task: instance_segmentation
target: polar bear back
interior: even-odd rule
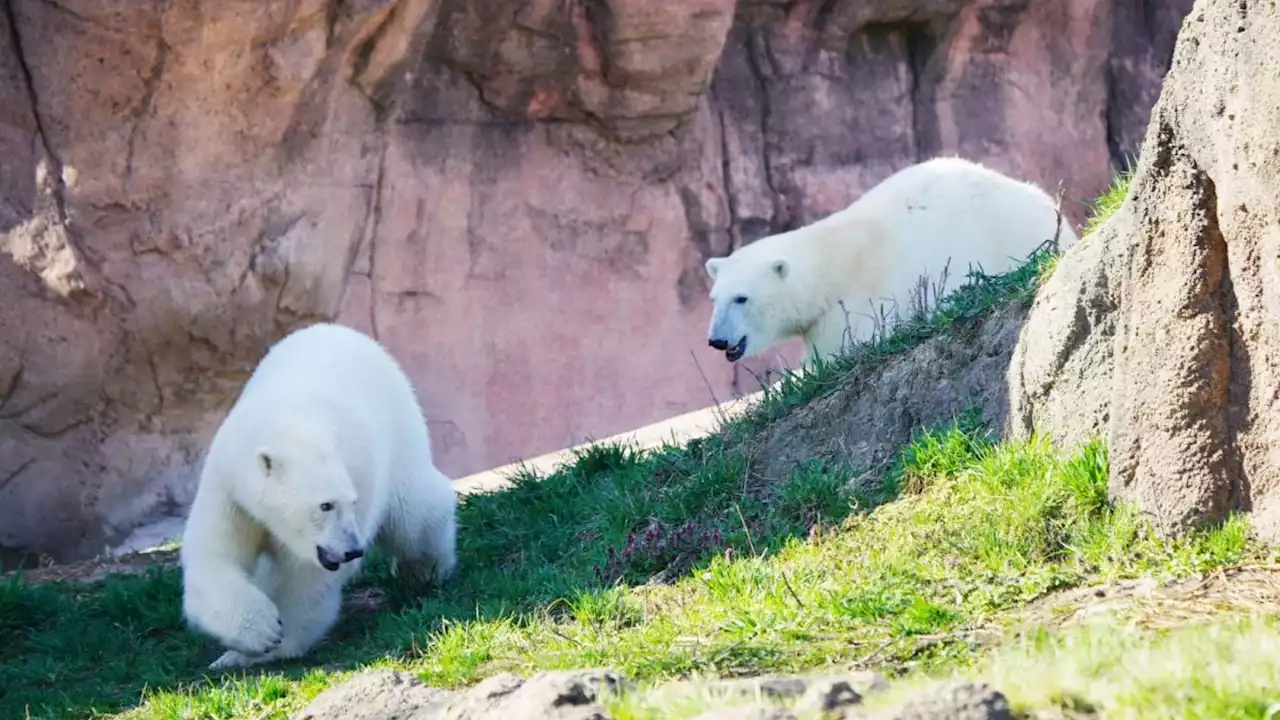
[[[1067,218],[1058,216],[1055,200],[1037,186],[959,157],[940,157],[902,169],[871,188],[845,210],[835,214],[873,220],[889,234],[886,239],[900,256],[919,254],[921,258],[937,257],[954,250],[954,254],[984,265],[989,273],[1007,269],[1011,258],[1025,259],[1036,247],[1056,237],[1062,250],[1077,240]]]
[[[824,258],[815,268],[816,286],[830,288],[830,294],[842,296],[848,313],[875,315],[874,307],[882,304],[902,320],[912,311],[922,279],[930,285],[929,305],[963,285],[970,270],[978,270],[988,275],[1006,272],[1027,260],[1034,251],[1056,238],[1063,251],[1078,240],[1067,218],[1059,214],[1056,201],[1040,188],[960,157],[940,157],[902,169],[875,186],[848,207],[812,225],[811,236],[827,249],[811,255]],[[827,352],[841,345],[846,320],[830,320],[815,327],[811,344]],[[854,322],[861,328],[853,335],[865,339],[873,322]]]
[[[866,339],[887,320],[906,318],[918,303],[922,278],[928,283],[928,306],[963,284],[970,268],[990,275],[1005,272],[1025,261],[1036,249],[1057,237],[1060,250],[1077,241],[1067,218],[1060,216],[1055,200],[1038,187],[959,157],[939,157],[898,170],[845,208],[799,228],[767,236],[738,249],[715,264],[712,328],[727,338],[711,338],[732,346],[743,337],[750,352],[758,352],[787,336],[803,337],[812,357],[837,352],[848,342]],[[731,305],[740,298],[750,298],[751,309]],[[779,277],[762,270],[766,268],[777,268]]]

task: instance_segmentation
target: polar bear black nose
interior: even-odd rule
[[[708,340],[708,344],[714,349],[721,351],[726,350],[729,346],[727,341],[719,338],[713,338]]]
[[[345,553],[343,562],[349,562],[353,560],[358,559],[364,556],[364,552],[363,549],[353,549],[355,550],[350,550]]]

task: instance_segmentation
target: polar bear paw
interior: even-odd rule
[[[249,657],[266,655],[276,650],[284,639],[284,631],[283,622],[277,609],[269,600],[264,597],[258,602],[254,603],[255,607],[245,609],[240,615],[235,631],[224,639],[224,644],[237,654]]]

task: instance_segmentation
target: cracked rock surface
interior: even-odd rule
[[[1252,510],[1251,528],[1270,543],[1280,539],[1280,418],[1278,414],[1280,335],[1276,321],[1280,300],[1280,147],[1275,130],[1280,124],[1280,79],[1273,69],[1280,60],[1280,19],[1268,4],[1197,0],[1179,38],[1172,65],[1151,122],[1126,202],[1098,233],[1066,253],[1034,304],[1009,371],[1012,430],[1021,434],[1036,429],[1069,444],[1100,434],[1110,449],[1111,493],[1137,503],[1164,533],[1174,533],[1222,520],[1230,510]]]
[[[1189,0],[862,0],[628,0],[305,0],[284,4],[239,0],[132,3],[79,0],[0,0],[0,564],[20,553],[47,553],[62,561],[91,556],[141,522],[183,511],[193,494],[200,458],[213,429],[268,344],[306,322],[334,318],[375,335],[393,351],[419,387],[441,469],[455,477],[705,406],[755,388],[751,373],[800,358],[794,344],[735,370],[705,346],[704,258],[836,210],[894,170],[934,154],[959,152],[1055,190],[1061,180],[1071,216],[1107,185],[1112,162],[1135,149]]]
[[[448,691],[426,686],[410,673],[385,670],[365,671],[321,693],[310,704],[292,716],[292,720],[360,720],[382,718],[408,720],[610,720],[609,699],[636,692],[637,686],[611,669],[545,671],[526,678],[506,673],[490,677],[469,688]],[[706,683],[696,686],[678,682],[651,690],[672,699],[692,693],[711,708],[696,717],[700,720],[792,720],[812,718],[859,720],[1012,720],[1013,716],[1005,694],[987,684],[967,682],[942,683],[913,690],[897,702],[873,709],[864,708],[865,697],[886,691],[890,683],[877,673],[861,671],[842,676],[767,676]]]

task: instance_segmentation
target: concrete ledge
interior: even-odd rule
[[[460,495],[497,490],[509,483],[508,478],[522,468],[530,468],[541,474],[547,474],[563,463],[572,461],[575,452],[595,444],[627,442],[639,450],[660,446],[663,442],[681,443],[713,433],[719,426],[722,418],[736,417],[762,397],[761,391],[737,399],[706,407],[600,440],[594,440],[525,460],[515,462],[458,479],[452,483]]]

